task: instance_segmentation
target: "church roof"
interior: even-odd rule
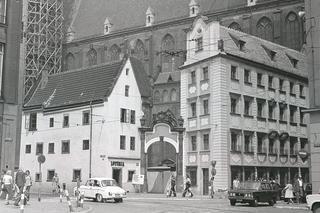
[[[79,104],[87,104],[91,102],[105,100],[110,95],[128,58],[125,57],[122,61],[94,66],[82,69],[74,70],[48,76],[48,80],[44,87],[38,86],[30,100],[24,105],[24,108],[35,108],[42,107],[46,109],[71,106]],[[129,59],[142,97],[147,97],[151,96],[151,90],[147,75],[144,70],[142,63],[137,59],[130,57]]]
[[[113,25],[113,32],[129,28],[143,26],[145,25],[145,18],[146,12],[149,6],[154,10],[155,16],[155,24],[179,18],[185,18],[189,17],[189,6],[190,0],[120,0],[71,0],[65,2],[64,5],[65,23],[67,28],[71,25],[75,32],[75,39],[78,39],[91,36],[103,35],[103,25],[105,17],[109,17]],[[197,2],[200,6],[200,12],[214,12],[244,6],[247,4],[247,0],[219,0],[215,1],[211,0],[197,0]]]
[[[180,71],[175,71],[173,72],[161,72],[158,76],[155,82],[155,84],[164,84],[170,82],[168,83],[173,82],[180,82]]]

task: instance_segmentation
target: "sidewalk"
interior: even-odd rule
[[[55,197],[45,198],[41,199],[41,202],[38,201],[36,197],[33,197],[24,208],[24,212],[27,213],[43,213],[45,209],[46,213],[65,213],[69,212],[68,202],[67,204],[66,198],[64,198],[62,203],[61,204],[59,198]],[[12,202],[11,200],[9,205],[5,205],[5,200],[1,199],[0,202],[0,212],[9,213],[18,213],[20,210],[20,206],[14,206],[13,204],[13,200]],[[73,200],[72,205],[76,213],[77,212],[86,213],[90,211],[88,207],[83,209],[81,208],[75,208],[76,204]]]
[[[287,204],[287,203],[282,201],[278,201],[274,206],[275,208],[288,209],[306,210],[308,210],[307,205],[306,203],[302,203],[298,204],[294,203],[295,204]]]

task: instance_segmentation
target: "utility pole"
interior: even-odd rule
[[[89,149],[89,178],[91,178],[92,174],[92,129],[93,123],[92,118],[93,116],[92,101],[90,103],[90,134]]]

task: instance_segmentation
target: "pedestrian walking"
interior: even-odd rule
[[[188,193],[189,193],[191,198],[192,196],[193,198],[193,194],[191,190],[190,191],[191,184],[191,180],[189,175],[187,173],[186,178],[185,188],[182,194],[182,197],[185,197],[187,192]]]
[[[30,191],[32,184],[32,179],[30,175],[30,171],[28,170],[26,170],[25,175],[25,192],[27,201],[31,200],[30,199]]]
[[[288,183],[283,190],[283,191],[285,194],[285,199],[287,202],[287,204],[291,204],[289,203],[293,204],[292,198],[293,199],[294,197],[293,192],[293,188],[292,184]]]
[[[293,186],[293,191],[296,199],[296,203],[298,203],[299,205],[300,201],[300,191],[299,182],[298,178],[295,178]]]
[[[210,198],[214,198],[214,177],[213,175],[210,179]]]
[[[21,168],[19,169],[18,170],[16,174],[15,181],[15,185],[17,186],[18,190],[18,192],[15,200],[14,205],[18,206],[21,198],[21,194],[24,193],[26,180],[25,178],[25,174]]]
[[[171,183],[169,195],[170,198],[172,193],[175,198],[176,196],[176,188],[175,190],[176,184],[176,179],[174,175],[175,174],[172,174],[170,180],[170,185]]]
[[[55,173],[53,179],[52,183],[53,189],[53,194],[61,192],[60,191],[60,187],[59,178],[57,173]]]
[[[9,199],[10,199],[12,195],[13,181],[11,170],[8,170],[5,175],[4,175],[2,180],[3,184],[3,193],[5,194],[6,204],[7,206],[9,203]]]

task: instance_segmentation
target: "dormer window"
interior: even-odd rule
[[[152,22],[151,21],[151,17],[149,15],[148,17],[148,23]]]
[[[196,13],[195,12],[195,8],[193,6],[192,10],[192,14]]]
[[[242,40],[237,36],[230,33],[229,34],[229,35],[241,52],[242,50],[243,52],[246,42]]]
[[[105,33],[108,33],[109,31],[109,26],[105,26]]]
[[[245,43],[247,42],[240,40],[239,41],[239,47],[240,51],[243,51],[244,49]]]
[[[196,51],[200,51],[203,50],[203,39],[204,38],[200,37],[196,39]]]
[[[298,60],[295,58],[287,54],[286,54],[289,59],[291,63],[294,68],[297,68]]]
[[[274,61],[275,60],[276,52],[267,47],[263,45],[261,45],[272,61]]]

